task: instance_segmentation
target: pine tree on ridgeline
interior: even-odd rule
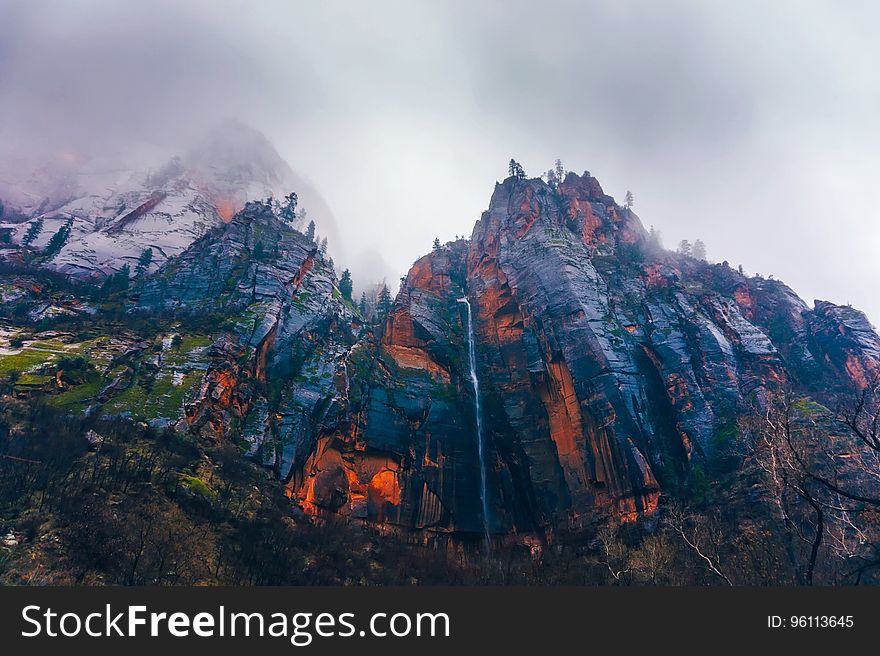
[[[393,306],[393,300],[389,289],[386,284],[383,284],[378,296],[377,304],[378,318],[383,320],[389,313]]]
[[[351,274],[349,270],[345,269],[342,274],[339,283],[339,290],[344,298],[350,301],[352,300],[352,296],[353,286]]]
[[[518,180],[522,180],[525,179],[526,175],[522,166],[512,158],[509,163],[509,176],[514,177]]]
[[[298,197],[295,192],[292,192],[286,196],[280,206],[279,215],[282,221],[291,226],[295,226],[298,220],[297,209]]]
[[[556,158],[555,163],[555,171],[554,171],[557,183],[563,183],[565,175],[565,170],[561,159]]]

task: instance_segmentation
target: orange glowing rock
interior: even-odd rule
[[[387,470],[383,470],[371,478],[369,485],[369,490],[370,496],[378,498],[393,505],[399,505],[401,500],[401,492],[398,480],[398,476],[395,471]]]
[[[661,265],[655,264],[649,264],[644,267],[644,271],[646,278],[646,284],[649,289],[665,289],[669,287],[669,282],[666,276],[663,272]]]
[[[441,381],[446,384],[450,384],[450,376],[448,372],[431,358],[426,351],[413,347],[391,345],[385,347],[385,351],[394,359],[396,364],[402,368],[419,369],[427,372],[433,377]]]
[[[847,372],[860,390],[867,388],[872,380],[877,376],[876,367],[870,367],[870,363],[864,362],[853,353],[848,354],[844,365]]]
[[[218,199],[214,200],[218,215],[224,223],[229,223],[238,210],[240,209],[236,203],[228,199]]]
[[[740,285],[735,289],[733,294],[735,302],[745,311],[744,316],[749,319],[753,318],[754,306],[754,301],[748,289],[745,285]]]

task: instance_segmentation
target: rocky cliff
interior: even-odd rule
[[[340,292],[332,262],[304,235],[281,221],[268,203],[249,203],[227,223],[219,223],[126,292],[128,313],[149,323],[104,339],[52,333],[13,349],[17,328],[3,333],[4,357],[28,363],[28,385],[53,387],[54,404],[172,426],[206,440],[235,442],[284,485],[292,503],[315,517],[338,515],[427,536],[438,532],[477,537],[483,533],[539,535],[582,528],[611,516],[623,522],[654,513],[664,495],[683,491],[721,459],[730,468],[729,448],[737,439],[736,418],[776,388],[790,387],[823,401],[867,385],[880,371],[880,339],[860,311],[819,301],[811,309],[780,281],[745,276],[730,267],[664,251],[644,229],[638,217],[605,194],[596,179],[585,173],[554,184],[512,177],[499,184],[471,236],[436,248],[413,264],[388,316],[370,325]],[[25,309],[40,302],[40,284],[19,273],[4,292]],[[479,457],[476,407],[469,367],[469,339],[474,344],[486,457]],[[57,372],[56,363],[73,352],[88,361],[79,377]],[[100,318],[103,311],[71,300],[65,305]],[[468,336],[466,298],[472,308],[473,336]]]
[[[470,240],[450,243],[413,264],[379,339],[362,341],[348,358],[348,413],[320,444],[294,482],[293,492],[310,512],[336,512],[409,527],[480,533],[481,517],[473,394],[467,375],[463,296],[474,306],[476,348],[488,446],[489,523],[494,532],[576,529],[611,514],[624,520],[655,511],[662,491],[678,489],[734,440],[736,416],[774,387],[791,384],[820,396],[862,385],[878,371],[878,337],[859,311],[822,302],[812,310],[781,282],[744,276],[727,266],[667,253],[652,243],[637,216],[604,193],[595,178],[570,174],[555,189],[540,180],[509,179],[498,185]]]
[[[344,358],[353,340],[352,325],[359,326],[350,306],[343,303],[332,266],[314,243],[279,220],[268,203],[249,203],[231,221],[203,237],[137,289],[137,306],[140,311],[168,313],[183,317],[212,317],[218,332],[211,349],[211,363],[197,393],[186,404],[178,428],[220,439],[244,439],[250,443],[249,454],[272,467],[280,477],[289,477],[292,463],[305,458],[315,447],[316,432],[330,406],[339,398],[340,370],[344,368]]]

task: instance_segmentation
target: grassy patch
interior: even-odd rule
[[[151,389],[147,391],[143,386],[135,383],[105,404],[103,408],[104,413],[109,415],[118,414],[125,414],[137,419],[148,421],[158,419],[175,420],[181,415],[184,401],[187,395],[198,383],[202,377],[201,372],[192,372],[184,375],[180,385],[174,385],[170,376],[164,376],[156,380]]]
[[[22,374],[16,382],[15,389],[26,389],[41,388],[47,383],[53,380],[53,375],[35,374]]]
[[[793,408],[800,414],[805,417],[811,417],[827,413],[829,413],[828,409],[824,406],[808,398],[801,398],[793,403]]]
[[[211,503],[215,502],[217,498],[216,492],[209,487],[206,483],[196,476],[187,475],[183,475],[181,481],[183,486],[190,491],[203,498]]]
[[[163,352],[162,357],[164,365],[179,366],[183,365],[192,360],[193,352],[199,349],[205,348],[211,345],[212,341],[210,337],[205,335],[182,335],[181,340],[179,345],[172,346]]]
[[[103,384],[104,380],[100,376],[96,376],[91,380],[76,387],[51,398],[49,404],[60,408],[72,410],[80,409],[84,409],[99,392]]]
[[[52,353],[42,350],[35,349],[28,346],[18,353],[9,355],[4,355],[0,356],[0,376],[8,376],[10,372],[14,372],[24,373],[40,365],[50,363],[56,358],[56,353]]]

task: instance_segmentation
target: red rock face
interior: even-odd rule
[[[823,301],[817,301],[815,312],[808,316],[808,327],[818,351],[830,370],[834,371],[843,384],[852,383],[860,390],[880,380],[880,339],[863,313],[848,306],[839,306]]]
[[[610,516],[625,522],[656,511],[663,488],[683,485],[696,461],[711,461],[747,399],[762,399],[768,389],[809,380],[828,382],[830,375],[856,387],[866,383],[879,362],[876,336],[852,316],[820,307],[817,317],[784,285],[745,277],[727,267],[649,251],[646,233],[635,213],[616,205],[592,177],[569,175],[556,191],[539,181],[508,180],[497,187],[489,208],[477,224],[466,251],[446,249],[420,259],[411,269],[381,341],[381,355],[399,371],[388,373],[406,388],[419,389],[407,372],[416,372],[459,393],[458,412],[465,416],[472,401],[464,361],[467,345],[457,295],[467,295],[473,308],[478,369],[489,453],[489,503],[494,531],[538,532],[581,527]],[[469,493],[451,489],[477,477],[476,459],[462,457],[461,436],[445,440],[450,418],[427,411],[415,425],[380,439],[397,457],[401,508],[400,523],[411,528],[442,525],[445,530],[478,532],[479,500],[472,486]],[[367,414],[360,437],[367,451],[389,427],[378,423],[376,411]],[[475,426],[455,424],[475,451]],[[427,466],[438,468],[440,485],[424,480]],[[444,457],[432,457],[422,441]]]
[[[291,282],[294,292],[298,291],[308,273],[312,270],[314,266],[317,249],[313,249],[299,267]]]
[[[215,363],[205,376],[198,394],[185,408],[185,421],[187,429],[218,440],[230,436],[232,429],[246,418],[253,398],[255,383],[265,383],[267,359],[274,345],[277,325],[267,335],[255,350],[228,340],[215,344],[213,348],[216,353]]]
[[[617,206],[592,177],[570,175],[555,191],[539,180],[507,180],[497,188],[470,241],[451,243],[415,262],[378,340],[359,344],[348,358],[348,407],[341,420],[327,425],[301,474],[290,481],[290,492],[310,514],[332,513],[412,529],[482,535],[480,473],[472,387],[469,380],[466,314],[458,299],[465,295],[471,303],[486,443],[489,520],[491,532],[544,535],[609,519],[623,522],[656,512],[663,489],[683,486],[695,464],[711,462],[747,401],[761,400],[770,388],[812,380],[826,387],[832,379],[858,388],[877,370],[880,342],[856,315],[830,304],[811,311],[782,283],[746,278],[728,267],[650,251],[644,229],[635,213]]]
[[[332,438],[322,438],[305,467],[308,474],[294,492],[294,485],[289,485],[289,492],[296,495],[299,502],[307,514],[318,515],[327,512],[378,523],[400,523],[402,506],[398,463],[393,459],[372,454],[340,449],[334,446]]]
[[[455,279],[464,280],[464,242],[457,242],[445,252],[433,253],[416,262],[378,338],[357,344],[346,361],[346,408],[341,420],[325,424],[316,448],[289,482],[289,492],[308,513],[319,516],[332,512],[357,520],[437,531],[476,531],[480,525],[478,490],[472,475],[477,470],[473,436],[473,416],[460,379],[461,343],[452,335],[461,328],[456,299],[464,293]]]
[[[112,227],[108,229],[108,234],[115,234],[120,232],[125,228],[134,223],[142,217],[157,207],[168,195],[163,192],[154,192],[149,199],[117,221]]]
[[[310,304],[272,305],[277,322],[239,340],[208,374],[200,395],[186,413],[194,429],[220,438],[231,425],[251,423],[255,412],[264,411],[262,446],[272,443],[274,467],[292,499],[313,516],[332,514],[405,530],[448,533],[482,540],[484,522],[474,396],[469,369],[467,315],[462,296],[470,301],[486,450],[485,465],[489,531],[542,538],[561,530],[577,530],[607,519],[624,522],[654,513],[665,491],[685,489],[695,469],[711,466],[736,436],[736,416],[776,387],[790,386],[815,395],[866,386],[880,371],[880,339],[858,310],[819,302],[813,311],[779,281],[747,278],[723,264],[711,264],[655,249],[634,212],[616,205],[593,177],[570,174],[555,190],[539,180],[507,180],[498,185],[470,240],[451,242],[418,260],[411,268],[386,322],[355,340],[342,337],[342,327],[355,325],[343,307],[317,321],[332,288],[315,253],[297,245],[276,295],[288,302],[301,298],[300,285],[310,285]],[[303,350],[303,363],[294,379],[277,371],[292,350]],[[259,391],[280,383],[283,391],[270,403]],[[246,289],[275,289],[264,275]],[[287,311],[295,314],[297,329],[286,327]]]
[[[525,272],[531,258],[535,263],[558,255],[544,244],[549,232],[562,228],[581,237],[579,247],[585,256],[601,244],[612,244],[617,230],[627,244],[641,237],[639,231],[614,227],[626,225],[616,207],[601,214],[592,206],[607,199],[594,179],[570,176],[549,203],[549,190],[541,185],[504,183],[476,228],[469,255],[469,286],[477,305],[478,335],[490,362],[485,375],[489,389],[497,388],[504,417],[495,424],[509,424],[509,439],[519,443],[535,475],[523,482],[539,506],[538,524],[553,523],[578,528],[600,516],[615,512],[627,517],[655,508],[659,489],[652,472],[631,439],[619,444],[613,432],[617,409],[611,399],[584,386],[576,377],[581,372],[570,364],[589,356],[589,344],[561,343],[571,331],[581,332],[587,323],[587,308],[577,302],[577,290],[557,266],[550,267],[548,280],[533,279]],[[565,306],[557,316],[551,316],[546,305],[558,299]],[[514,212],[505,212],[505,206],[515,208]],[[604,354],[594,353],[598,362]],[[563,259],[557,265],[568,266]]]

